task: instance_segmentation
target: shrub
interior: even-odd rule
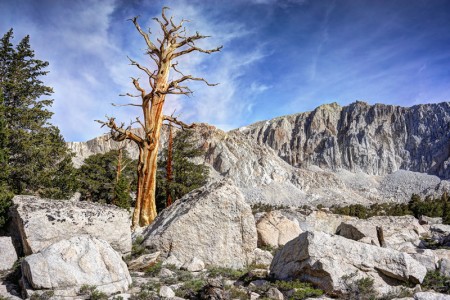
[[[277,288],[282,292],[294,291],[292,295],[288,299],[298,300],[305,299],[309,297],[317,297],[322,296],[324,292],[320,289],[316,289],[309,283],[305,283],[298,280],[292,281],[276,281],[274,284],[276,288]]]
[[[197,295],[202,288],[206,285],[206,282],[202,279],[194,279],[187,281],[175,292],[176,296],[183,298],[194,299],[198,299]]]
[[[357,272],[352,273],[352,274],[342,277],[342,279],[346,288],[345,295],[345,299],[373,300],[377,299],[376,298],[377,294],[374,288],[374,281],[371,277],[366,277],[360,278],[355,280],[355,276],[357,275]]]
[[[446,294],[450,294],[450,278],[440,274],[440,272],[436,270],[437,271],[431,271],[427,272],[427,273],[422,284],[422,289],[425,290],[433,290],[437,292]]]
[[[229,268],[219,267],[215,267],[208,269],[209,276],[212,277],[216,277],[221,276],[230,279],[236,280],[238,279],[247,273],[247,270],[237,270]]]
[[[96,286],[90,285],[82,285],[78,293],[78,295],[86,296],[91,300],[106,300],[109,298],[108,297],[105,293],[101,292],[96,289]]]
[[[157,262],[150,266],[145,269],[145,272],[146,276],[157,277],[162,268],[162,262],[160,261],[161,262]]]

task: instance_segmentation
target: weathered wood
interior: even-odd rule
[[[186,86],[180,86],[180,83],[191,81],[202,81],[209,86],[217,85],[209,83],[205,79],[183,74],[176,68],[178,62],[172,63],[174,58],[193,52],[211,53],[219,51],[222,47],[206,50],[195,46],[195,41],[206,38],[198,33],[192,36],[187,36],[186,31],[182,26],[184,19],[177,25],[173,22],[172,18],[168,19],[165,14],[168,7],[163,7],[162,12],[162,20],[155,18],[156,22],[160,24],[163,34],[162,39],[157,39],[158,43],[152,42],[150,32],[144,32],[140,26],[137,17],[131,19],[136,29],[146,42],[147,48],[147,53],[155,64],[154,72],[129,57],[130,64],[144,72],[148,78],[151,89],[148,93],[139,83],[139,79],[132,77],[132,83],[140,95],[124,94],[133,97],[141,98],[141,104],[125,104],[131,106],[141,107],[144,118],[143,122],[137,119],[138,123],[144,128],[145,136],[138,136],[131,131],[131,127],[125,128],[116,124],[114,118],[108,118],[108,122],[98,121],[103,126],[110,127],[112,138],[117,141],[122,141],[126,139],[134,141],[139,146],[139,158],[137,171],[138,177],[136,204],[132,220],[133,228],[137,226],[146,226],[152,222],[157,215],[155,199],[157,159],[162,124],[164,120],[182,127],[193,127],[178,120],[172,116],[164,116],[163,111],[166,95],[175,94],[189,95],[193,92]],[[169,81],[169,73],[171,69],[180,74],[180,78]]]

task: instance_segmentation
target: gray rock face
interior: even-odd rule
[[[426,268],[407,254],[390,249],[379,247],[358,242],[321,232],[304,232],[297,238],[287,243],[274,257],[270,270],[271,275],[279,279],[298,278],[313,283],[327,292],[339,294],[346,290],[345,276],[357,279],[369,277],[374,279],[374,287],[381,295],[391,291],[391,286],[402,282],[421,283],[426,273]]]
[[[14,205],[11,211],[15,231],[19,233],[22,242],[23,250],[26,255],[36,253],[42,249],[58,241],[82,234],[89,234],[103,240],[107,241],[117,251],[123,254],[131,252],[131,222],[127,211],[114,206],[108,206],[96,204],[89,202],[84,202],[42,199],[34,196],[14,196],[13,201]]]
[[[12,241],[11,237],[1,237],[0,235],[0,271],[11,269],[18,258],[16,251],[12,242]]]
[[[392,201],[408,202],[413,192],[422,196],[440,194],[445,190],[450,190],[450,182],[440,178],[450,178],[450,103],[422,105],[407,108],[385,105],[370,106],[360,101],[345,107],[334,104],[320,106],[312,112],[302,113],[260,122],[225,133],[205,124],[200,124],[193,130],[199,146],[205,150],[204,162],[211,167],[211,176],[215,178],[228,177],[241,190],[247,202],[278,204],[294,206],[323,204],[327,206]],[[115,149],[114,143],[101,137],[84,143],[68,143],[69,147],[76,152],[75,162],[80,163],[88,155]],[[137,152],[135,146],[130,144],[128,151],[136,158]],[[166,137],[164,132],[160,142],[165,143]]]
[[[82,285],[95,285],[99,291],[109,294],[126,291],[131,283],[131,278],[125,263],[122,259],[120,254],[115,251],[107,242],[87,235],[83,235],[70,238],[67,240],[62,240],[43,249],[39,252],[26,257],[22,263],[22,269],[23,279],[36,290],[41,290],[50,289],[55,291],[55,295],[60,296],[75,296]]]
[[[367,174],[378,175],[385,175],[401,169],[431,174],[446,178],[450,177],[449,159],[450,133],[450,103],[419,105],[408,108],[379,104],[371,106],[363,102],[356,102],[348,106],[342,107],[335,103],[321,106],[310,112],[277,118],[270,121],[257,123],[247,127],[246,133],[261,144],[265,144],[277,151],[278,155],[290,164],[297,167],[311,164],[331,169],[342,168],[352,171],[360,170]]]
[[[194,191],[186,195],[160,214],[150,226],[144,232],[144,245],[152,251],[161,251],[162,256],[174,256],[183,264],[191,262],[194,257],[203,261],[205,265],[220,266],[232,268],[241,268],[253,262],[253,252],[257,245],[256,230],[254,220],[250,206],[246,203],[240,191],[228,181],[224,180]]]

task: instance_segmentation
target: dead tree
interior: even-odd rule
[[[168,18],[165,13],[168,8],[164,7],[162,11],[162,19],[154,18],[162,30],[162,37],[156,39],[156,44],[151,40],[151,31],[145,32],[138,23],[138,16],[131,19],[136,29],[146,42],[146,53],[154,64],[154,71],[129,57],[130,64],[135,66],[146,74],[150,87],[148,91],[141,87],[138,78],[132,78],[132,82],[138,93],[137,95],[128,93],[124,95],[139,99],[139,103],[130,103],[121,106],[135,106],[142,109],[143,121],[136,117],[136,121],[143,129],[144,134],[140,136],[129,127],[125,128],[123,123],[119,126],[113,118],[108,118],[107,122],[97,121],[110,128],[113,139],[117,141],[130,140],[139,146],[137,199],[132,221],[133,227],[148,225],[154,220],[157,214],[155,201],[157,158],[161,129],[163,121],[167,121],[185,128],[192,128],[193,124],[187,125],[173,116],[163,115],[163,109],[167,95],[189,95],[193,91],[185,84],[190,81],[202,81],[209,86],[217,85],[208,83],[205,79],[184,74],[177,68],[178,63],[175,59],[193,52],[200,52],[208,54],[220,51],[222,46],[207,50],[196,46],[196,41],[209,37],[200,34],[188,35],[184,26],[186,19],[177,24],[173,21],[173,17]],[[180,76],[176,79],[169,81],[169,74],[172,69]]]

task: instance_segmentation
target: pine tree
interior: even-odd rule
[[[14,49],[12,42],[14,30],[10,29],[0,41],[0,83],[3,98],[4,120],[8,137],[4,148],[9,152],[8,163],[10,169],[7,178],[7,183],[15,194],[36,194],[47,197],[58,198],[67,198],[75,191],[74,176],[75,171],[71,161],[72,155],[67,148],[58,128],[52,125],[49,120],[53,114],[48,109],[54,101],[46,98],[53,93],[52,88],[47,86],[40,79],[48,73],[45,69],[49,63],[34,58],[34,52],[31,48],[29,36],[24,37]]]
[[[9,174],[8,157],[8,150],[6,146],[8,141],[8,132],[6,127],[5,112],[4,114],[5,108],[3,104],[3,94],[0,86],[0,228],[2,228],[6,222],[7,218],[7,213],[8,209],[11,204],[11,199],[13,195],[11,192],[7,182]]]
[[[122,168],[120,176],[117,178],[118,150],[113,150],[104,154],[96,154],[88,157],[78,171],[77,177],[82,200],[111,204],[114,204],[124,208],[128,208],[130,204],[130,198],[129,196],[130,186],[136,179],[136,174],[135,170],[136,162],[129,159],[126,151],[123,151],[123,161],[120,163],[128,167]],[[128,207],[124,204],[128,201]]]
[[[156,192],[157,206],[159,211],[165,208],[169,192],[171,197],[175,201],[191,191],[205,185],[209,172],[208,167],[203,164],[197,164],[192,160],[203,155],[204,151],[196,146],[196,142],[193,137],[191,130],[184,130],[177,133],[173,140],[172,167],[172,180],[168,182],[166,173],[168,169],[164,168],[159,168],[157,176],[157,194]],[[162,158],[158,164],[161,166],[166,166],[168,157],[168,149],[164,149]]]
[[[132,200],[130,194],[130,180],[128,180],[126,176],[120,175],[117,181],[114,186],[114,192],[112,204],[125,209],[129,209],[130,208],[131,200]]]

